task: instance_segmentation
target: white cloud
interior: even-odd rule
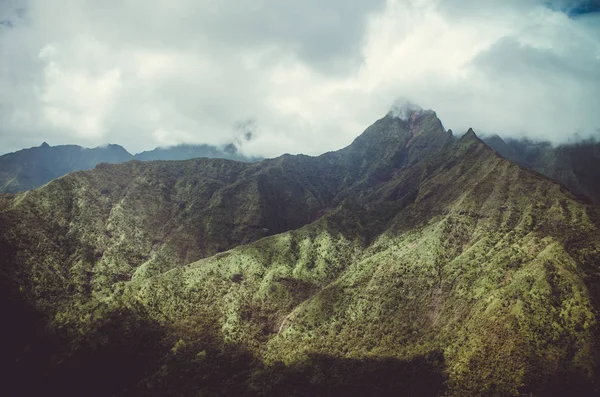
[[[55,45],[47,45],[40,52],[39,57],[46,62],[43,82],[38,94],[43,114],[50,126],[69,133],[74,133],[76,138],[81,135],[86,138],[101,138],[108,131],[104,123],[107,115],[112,111],[121,85],[120,78],[121,72],[115,68],[107,70],[95,75],[86,70],[77,68],[72,69],[61,62],[60,52]]]
[[[134,152],[160,145],[185,142],[221,144],[236,139],[247,153],[272,156],[287,152],[316,154],[345,146],[367,126],[387,112],[398,96],[435,110],[448,128],[461,132],[471,126],[478,131],[563,141],[577,132],[585,136],[600,128],[600,18],[593,14],[574,19],[535,0],[517,1],[389,0],[384,3],[367,1],[297,2],[262,0],[256,2],[171,0],[154,1],[151,7],[141,1],[28,0],[0,6],[0,16],[12,22],[0,25],[0,152],[48,141],[52,144],[73,143],[91,146],[112,142],[119,143]],[[247,142],[240,125],[252,119],[253,138]]]

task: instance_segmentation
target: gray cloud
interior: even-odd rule
[[[551,8],[555,10],[559,10],[565,13],[572,18],[576,18],[585,15],[592,14],[600,12],[600,0],[553,0],[551,1],[546,1],[546,4]]]
[[[537,48],[521,43],[515,38],[508,37],[499,40],[475,58],[472,65],[478,72],[481,80],[486,81],[487,91],[482,98],[485,103],[494,104],[489,106],[482,105],[479,115],[475,116],[472,122],[488,130],[500,131],[508,136],[526,135],[536,139],[548,139],[558,142],[568,140],[571,135],[578,134],[585,137],[594,134],[600,125],[600,115],[597,111],[600,107],[600,63],[594,54],[572,44],[563,53],[547,48]],[[494,103],[493,98],[499,99]]]
[[[574,19],[559,7],[551,8],[541,0],[467,0],[310,1],[300,2],[278,1],[155,0],[151,5],[140,0],[117,1],[67,0],[16,0],[0,3],[0,40],[0,153],[38,144],[45,140],[52,144],[73,143],[91,146],[112,142],[122,144],[132,151],[185,142],[219,144],[236,141],[247,154],[270,156],[287,152],[316,154],[346,145],[371,122],[385,114],[399,96],[436,110],[448,128],[460,131],[472,126],[479,131],[564,141],[576,133],[586,137],[600,127],[597,109],[600,96],[600,19],[594,12]],[[253,139],[243,138],[249,130]]]

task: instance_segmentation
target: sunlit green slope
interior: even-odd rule
[[[456,142],[432,112],[418,112],[405,121],[389,116],[378,121],[349,147],[320,157],[288,156],[253,164],[216,160],[122,164],[70,175],[33,192],[0,198],[2,265],[6,307],[31,314],[14,322],[24,329],[35,323],[44,325],[36,336],[7,334],[29,350],[12,349],[19,360],[13,378],[17,384],[24,372],[40,377],[39,386],[66,394],[167,395],[557,395],[598,392],[598,308],[600,304],[600,218],[598,210],[581,202],[559,184],[499,157],[470,131]]]

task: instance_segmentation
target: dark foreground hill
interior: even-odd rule
[[[486,143],[505,158],[541,173],[564,184],[574,193],[589,198],[595,205],[600,205],[600,143],[590,140],[577,143],[554,146],[547,142],[536,142],[525,139],[503,139],[496,135],[484,139]]]
[[[205,144],[199,145],[181,145],[156,149],[132,155],[121,146],[112,144],[106,146],[89,149],[76,145],[66,145],[52,146],[44,143],[40,146],[22,150],[0,156],[0,193],[16,193],[37,188],[55,179],[74,171],[90,170],[102,163],[117,164],[135,159],[144,161],[161,160],[183,160],[201,157],[214,158],[222,158],[241,161],[257,161],[259,158],[251,158],[241,155],[235,146],[231,144],[220,147]]]
[[[470,131],[457,141],[445,130],[433,112],[418,111],[404,120],[388,115],[371,126],[347,148],[315,157],[289,155],[253,164],[211,159],[107,165],[68,175],[37,190],[0,197],[0,237],[3,307],[11,326],[2,328],[7,394],[112,395],[454,395],[593,395],[598,392],[598,309],[600,305],[600,213],[555,182],[499,157]]]

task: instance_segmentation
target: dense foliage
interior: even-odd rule
[[[494,153],[470,131],[458,141],[445,131],[433,112],[419,112],[404,121],[389,115],[375,123],[349,147],[317,157],[286,156],[253,164],[214,159],[105,165],[88,172],[73,173],[36,190],[14,196],[0,195],[0,237],[3,303],[14,319],[13,326],[2,330],[13,372],[5,387],[15,393],[32,394],[50,390],[66,395],[507,395],[592,395],[598,392],[598,310],[600,302],[600,212],[575,197],[560,184],[514,164]]]

